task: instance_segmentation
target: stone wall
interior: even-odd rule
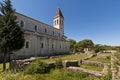
[[[118,54],[116,52],[112,52],[111,55],[111,68],[112,76],[112,80],[120,80],[120,68],[119,61],[120,63],[119,59],[116,58],[115,54]]]
[[[82,60],[82,64],[91,64],[97,66],[104,67],[105,63],[98,62],[85,60]]]
[[[25,37],[25,44],[26,45],[26,42],[29,42],[29,46],[27,49],[26,46],[23,47],[22,49],[18,51],[13,54],[12,59],[20,59],[24,58],[22,59],[38,56],[36,57],[43,56],[51,56],[55,55],[68,54],[69,52],[69,42],[65,40],[53,38],[46,35],[41,35],[39,34],[35,35],[34,33],[30,32],[26,32]],[[43,48],[42,46],[43,43]]]
[[[67,69],[74,72],[83,72],[89,75],[93,75],[99,78],[102,76],[102,73],[97,71],[93,71],[91,70],[85,69],[78,67],[68,67]]]
[[[77,60],[66,60],[62,61],[62,64],[65,69],[70,70],[76,72],[82,72],[80,71],[87,73],[89,75],[93,75],[97,77],[101,77],[103,74],[107,74],[108,70],[108,68],[107,64],[98,62],[92,62],[84,59],[89,59],[87,58],[83,59]],[[24,70],[24,68],[32,62],[35,61],[35,58],[29,58],[31,59],[19,60],[12,60],[11,62],[12,66],[11,64],[12,70],[17,71]],[[104,67],[103,68],[103,70],[101,72],[95,71],[90,70],[78,67],[82,64],[91,64],[99,67],[100,66]],[[46,63],[50,65],[48,66],[54,67],[55,66],[55,62],[48,62]]]
[[[66,60],[62,62],[63,64],[64,69],[65,68],[70,66],[74,66],[78,67],[79,66],[78,61],[79,60]]]

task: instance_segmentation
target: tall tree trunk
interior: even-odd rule
[[[4,58],[3,67],[3,71],[7,70],[6,69],[6,53],[4,53]]]

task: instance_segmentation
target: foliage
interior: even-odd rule
[[[46,73],[50,72],[50,68],[49,68],[48,64],[46,64],[40,61],[41,60],[36,60],[36,61],[32,63],[29,65],[28,64],[28,68],[27,66],[24,72],[25,74],[29,74],[40,73]]]
[[[55,62],[55,67],[59,69],[63,68],[62,60],[61,59],[57,59]]]
[[[76,73],[62,69],[54,69],[56,70],[52,70],[50,73],[44,74],[31,74],[33,75],[29,74],[31,75],[26,75],[22,73],[12,74],[14,73],[0,73],[0,79],[7,80],[100,80],[97,78],[92,76],[88,76],[87,74],[80,72],[81,73]]]
[[[100,52],[101,50],[101,53],[104,49],[102,45],[98,44],[96,44],[95,46],[94,44],[94,49],[95,53]]]
[[[74,50],[74,46],[75,48],[76,41],[72,39],[69,39],[70,45],[70,49],[72,53]]]
[[[107,74],[102,77],[102,80],[112,80],[112,72],[110,70]]]
[[[83,52],[84,48],[91,48],[92,49],[94,45],[95,44],[91,41],[93,40],[84,39],[86,40],[79,41],[75,46],[75,51],[78,52]]]
[[[118,57],[116,58],[120,60],[120,53],[116,53],[115,56]]]
[[[9,53],[10,56],[10,53],[14,53],[12,52],[20,49],[24,46],[24,38],[23,33],[21,29],[17,23],[16,21],[17,17],[13,14],[15,14],[15,10],[12,8],[11,1],[9,0],[5,0],[4,3],[1,3],[0,8],[0,52],[4,54],[4,62],[3,69],[4,71],[6,67],[5,62],[6,64],[6,57]]]
[[[106,56],[106,59],[110,60],[112,58],[110,56]]]
[[[6,65],[6,69],[8,70],[10,65],[11,64],[7,62]],[[0,71],[2,71],[3,65],[4,64],[0,64]]]

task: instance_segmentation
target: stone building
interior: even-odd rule
[[[47,24],[36,20],[19,13],[14,14],[17,16],[17,21],[18,23],[22,28],[24,32],[25,42],[24,47],[20,50],[16,52],[12,55],[12,58],[15,59],[28,58],[38,56],[50,56],[54,55],[65,54],[69,53],[69,43],[66,36],[64,34],[64,18],[60,9],[59,7],[54,17],[53,24],[55,26],[51,26]]]

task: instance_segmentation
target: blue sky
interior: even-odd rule
[[[11,0],[14,8],[15,8],[17,12],[21,13],[30,17],[51,25],[53,25],[53,18],[58,7],[60,7],[65,19],[65,35],[67,35],[69,39],[70,38],[74,39],[78,41],[85,39],[89,39],[93,40],[93,42],[97,44],[116,45],[120,45],[120,0]],[[2,0],[0,0],[0,1],[4,1]]]

